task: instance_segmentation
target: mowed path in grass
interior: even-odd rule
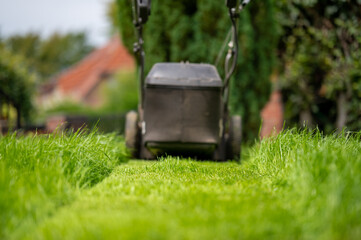
[[[259,184],[259,176],[254,176],[241,165],[234,163],[197,162],[170,158],[157,162],[132,161],[117,168],[112,175],[90,190],[83,193],[74,204],[61,210],[38,227],[35,237],[54,238],[61,236],[67,239],[109,238],[128,239],[218,239],[266,237],[277,236],[290,237],[297,233],[297,229],[288,229],[287,233],[280,231],[279,227],[289,225],[292,216],[276,198],[270,189],[264,188]],[[262,229],[255,231],[260,224]]]
[[[361,239],[361,134],[345,134],[330,136],[323,136],[318,132],[298,132],[293,130],[285,132],[276,137],[258,143],[250,149],[241,163],[230,163],[200,162],[169,157],[155,161],[131,161],[114,167],[116,157],[120,153],[114,152],[116,141],[107,141],[102,137],[85,138],[88,147],[90,139],[93,143],[94,149],[89,152],[81,140],[77,147],[88,154],[79,157],[93,160],[85,165],[91,170],[85,172],[86,179],[93,180],[94,184],[89,187],[75,189],[68,200],[53,207],[44,214],[38,210],[43,208],[35,204],[32,210],[26,215],[31,223],[26,225],[19,219],[7,229],[10,237],[23,239],[328,239]],[[49,195],[51,202],[62,197],[66,192],[63,187]],[[75,156],[80,152],[76,149],[64,155],[64,140],[60,139],[62,156]],[[94,165],[96,157],[103,158],[103,153],[107,154],[102,165]],[[67,180],[77,176],[73,174],[63,179],[64,170],[59,175],[66,186]],[[50,202],[29,195],[34,203],[39,201]],[[9,211],[9,216],[20,215],[15,211]],[[70,150],[76,138],[68,141]],[[95,174],[99,169],[103,169],[101,177]],[[20,222],[21,230],[17,230],[15,223]],[[35,172],[39,176],[43,176],[44,172]],[[103,144],[101,148],[97,148],[99,142]],[[91,155],[95,150],[99,155]],[[59,168],[54,164],[54,171]],[[33,217],[36,212],[40,217]],[[108,170],[104,172],[104,164]]]
[[[199,162],[169,157],[156,162],[132,161],[116,168],[110,176],[93,188],[85,191],[76,201],[39,225],[34,232],[34,238],[56,238],[60,237],[68,239],[105,239],[109,238],[126,239],[361,239],[361,134],[332,136],[325,137],[318,133],[289,131],[271,139],[262,142],[253,147],[242,164],[232,163]]]

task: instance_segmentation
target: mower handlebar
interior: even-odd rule
[[[236,8],[238,4],[237,5],[238,1],[239,0],[226,0],[226,5],[229,9]],[[244,1],[240,1],[242,2],[240,3],[242,7],[246,6],[250,1],[251,0],[242,0]]]
[[[135,24],[139,25],[140,24],[145,24],[148,20],[149,15],[150,17],[151,11],[151,0],[134,0],[135,5],[135,9],[136,15]],[[229,9],[233,9],[237,7],[238,3],[238,0],[226,0],[226,5]],[[241,6],[243,7],[248,4],[251,0],[241,0]]]
[[[244,0],[242,3],[243,6],[247,5],[251,0]]]
[[[226,6],[229,8],[235,8],[237,5],[237,0],[226,0]]]
[[[145,55],[143,47],[143,25],[147,22],[149,17],[151,13],[151,0],[133,0],[133,10],[134,24],[136,28],[136,32],[138,40],[134,45],[134,51],[139,57],[140,72],[139,76],[140,80],[141,108],[143,108],[144,82],[144,73]],[[238,53],[238,37],[237,33],[236,20],[239,16],[239,12],[241,12],[244,6],[245,6],[252,0],[225,0],[226,5],[229,9],[229,13],[232,23],[232,28],[233,36],[227,56],[225,65],[226,71],[226,75],[224,81],[224,89],[223,89],[225,97],[225,106],[229,105],[228,104],[228,89],[229,81],[231,77],[234,72],[236,65]]]
[[[135,12],[135,18],[134,20],[136,25],[138,25],[145,24],[148,20],[148,18],[151,13],[151,0],[134,0],[134,4],[135,4],[134,8]]]

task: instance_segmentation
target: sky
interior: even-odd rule
[[[106,4],[110,0],[0,0],[0,36],[5,37],[15,34],[23,34],[29,32],[39,32],[44,38],[56,31],[64,33],[71,31],[87,31],[90,42],[96,46],[101,46],[106,42],[109,36],[108,25],[106,18]]]

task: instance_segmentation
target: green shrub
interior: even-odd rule
[[[70,101],[65,101],[55,105],[51,108],[50,108],[45,111],[45,115],[60,114],[83,115],[85,114],[88,115],[94,115],[96,111],[93,109],[82,104]]]
[[[109,112],[124,113],[130,110],[137,109],[138,99],[138,86],[135,72],[131,71],[122,71],[117,73],[114,77],[114,81],[110,82],[105,88],[104,91],[106,102],[104,106],[101,110],[103,112]]]

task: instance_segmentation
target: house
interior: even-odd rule
[[[282,132],[284,121],[284,113],[282,100],[282,96],[280,92],[281,91],[273,91],[268,102],[264,107],[261,112],[262,124],[260,135],[261,138],[265,138],[269,137],[273,135],[277,135],[281,130]]]
[[[38,99],[38,104],[46,109],[64,101],[70,101],[83,104],[92,107],[98,107],[105,101],[100,91],[101,86],[104,82],[109,80],[114,73],[121,70],[130,71],[135,70],[135,63],[134,58],[130,55],[122,44],[120,39],[118,36],[114,36],[104,47],[97,49],[92,52],[77,64],[61,73],[45,85],[41,87]]]

